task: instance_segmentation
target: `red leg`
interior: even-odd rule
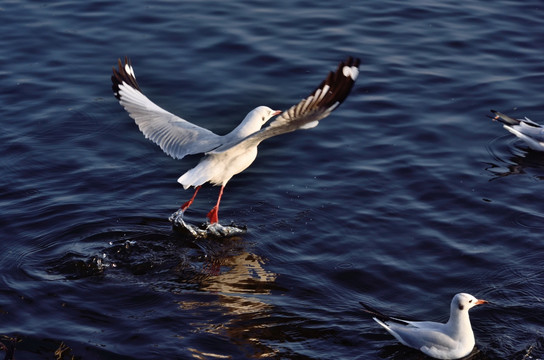
[[[210,211],[207,215],[207,216],[209,219],[211,224],[217,223],[218,221],[218,211],[221,198],[223,193],[224,187],[224,185],[222,185],[220,190],[217,202],[216,204]]]
[[[192,204],[201,186],[197,186],[193,195],[190,200],[183,204],[180,209],[181,209],[182,213],[183,212]]]

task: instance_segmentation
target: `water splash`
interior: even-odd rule
[[[244,226],[239,226],[235,224],[227,225],[222,225],[218,223],[212,223],[214,224],[207,223],[197,226],[186,223],[183,218],[183,211],[180,209],[174,213],[169,217],[169,221],[173,224],[174,229],[179,232],[193,237],[198,239],[203,238],[225,238],[243,235],[247,232],[247,228]]]

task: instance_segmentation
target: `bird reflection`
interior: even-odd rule
[[[500,178],[513,175],[527,174],[528,171],[532,173],[533,177],[539,180],[544,180],[544,153],[527,148],[521,149],[512,144],[506,149],[499,149],[493,142],[488,146],[488,150],[498,163],[488,163],[488,165],[485,169],[495,176],[490,181]],[[503,155],[503,154],[507,152],[511,154],[506,160]],[[533,174],[536,170],[537,174]]]
[[[220,258],[212,259],[205,267],[209,273],[215,275],[206,278],[200,285],[200,289],[205,291],[218,292],[222,294],[250,293],[257,294],[268,294],[271,288],[270,286],[276,278],[276,274],[267,271],[263,268],[264,260],[256,255],[246,252],[241,254],[224,258]]]
[[[408,348],[402,345],[394,344],[396,345],[387,345],[382,348],[379,353],[379,357],[383,359],[402,360],[430,360],[431,358],[427,356],[416,350]],[[475,347],[471,353],[465,357],[462,358],[462,360],[490,360],[487,356],[476,347]]]
[[[244,251],[232,255],[234,248],[229,246],[220,246],[218,254],[217,243],[214,253],[209,255],[203,266],[203,271],[207,276],[202,277],[199,282],[198,290],[217,294],[216,301],[212,304],[208,301],[201,302],[190,299],[179,302],[180,309],[199,312],[200,308],[205,314],[210,305],[219,306],[221,314],[216,322],[209,319],[203,319],[200,324],[193,324],[199,331],[221,336],[227,336],[231,342],[251,353],[251,358],[271,357],[278,351],[262,343],[260,339],[267,338],[266,334],[270,316],[274,307],[262,300],[262,295],[269,295],[273,287],[278,274],[268,271],[264,268],[265,260],[260,256]],[[209,349],[201,350],[195,347],[187,349],[192,353],[193,357],[198,359],[231,358],[230,355],[218,353],[210,353]]]
[[[273,315],[278,311],[267,301],[273,290],[279,289],[276,282],[278,275],[267,269],[267,259],[251,251],[252,244],[244,237],[214,238],[195,238],[174,232],[152,231],[123,231],[121,236],[117,232],[100,236],[105,238],[115,237],[108,248],[103,250],[102,265],[112,278],[118,276],[125,281],[132,276],[136,282],[144,276],[147,283],[153,284],[153,290],[172,294],[181,313],[179,317],[188,322],[180,328],[180,339],[186,338],[184,331],[189,327],[192,332],[212,334],[214,340],[223,343],[225,337],[232,348],[210,346],[209,343],[192,344],[185,349],[196,359],[234,358],[231,353],[244,353],[243,358],[256,358],[273,356],[279,351],[266,343],[271,339],[275,339],[283,334],[276,330],[278,320]],[[63,273],[69,275],[81,260],[71,257],[64,262],[75,265],[62,267]],[[83,265],[94,265],[92,261],[84,261]],[[151,228],[149,220],[145,225],[144,230]]]

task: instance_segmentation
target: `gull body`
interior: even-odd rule
[[[525,142],[531,149],[539,151],[544,151],[544,127],[541,125],[527,118],[521,119],[516,119],[494,110],[490,110],[495,116],[491,117],[492,119],[503,123],[503,127],[510,132]]]
[[[118,60],[118,68],[113,68],[112,87],[115,96],[134,120],[144,135],[161,147],[164,152],[176,159],[180,159],[187,155],[201,153],[205,155],[197,165],[180,176],[178,181],[184,188],[195,187],[195,191],[191,199],[180,207],[181,214],[191,205],[202,185],[208,182],[221,187],[216,205],[207,215],[211,223],[217,223],[219,206],[224,188],[230,179],[250,166],[256,158],[258,145],[267,138],[300,129],[308,129],[316,126],[320,120],[326,117],[346,99],[358,75],[359,60],[349,57],[345,62],[341,62],[335,72],[330,72],[325,80],[307,97],[285,111],[273,110],[266,106],[260,106],[250,111],[241,123],[228,134],[221,136],[181,118],[161,108],[146,97],[138,85],[130,60],[126,57],[124,61]],[[279,115],[269,126],[262,128],[275,115]]]
[[[428,356],[438,359],[458,359],[470,354],[475,345],[475,340],[471,325],[468,310],[475,306],[488,302],[484,300],[480,300],[469,294],[463,293],[459,293],[454,296],[451,302],[450,309],[450,317],[447,323],[442,323],[426,321],[410,321],[392,317],[385,315],[361,302],[366,312],[374,315],[373,319],[404,345],[421,351]]]
[[[272,117],[279,114],[282,111],[275,111],[265,106],[259,106],[250,112],[245,118],[239,126],[226,136],[225,144],[220,146],[216,149],[206,153],[198,165],[185,173],[179,177],[178,182],[186,189],[192,186],[196,187],[208,182],[214,185],[224,186],[233,176],[241,172],[251,165],[256,158],[258,152],[256,147],[232,146],[232,144],[237,142],[261,129],[262,126]]]

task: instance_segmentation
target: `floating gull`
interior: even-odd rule
[[[257,146],[265,139],[288,132],[315,127],[321,119],[326,117],[346,99],[358,75],[359,60],[349,57],[345,62],[341,62],[335,72],[330,72],[326,79],[305,99],[283,112],[264,106],[260,106],[250,111],[238,126],[228,134],[221,136],[185,120],[161,108],[146,97],[142,92],[137,82],[130,60],[125,57],[125,61],[118,60],[118,69],[114,68],[112,78],[114,95],[135,121],[144,135],[161,147],[164,152],[176,159],[180,159],[189,154],[205,153],[199,164],[179,177],[178,181],[184,188],[195,187],[194,195],[170,218],[175,222],[192,203],[201,186],[205,183],[221,186],[216,204],[207,215],[211,224],[217,223],[219,205],[225,186],[230,179],[250,166],[257,156]],[[269,126],[260,129],[267,121],[276,115],[280,115]]]
[[[510,132],[527,143],[528,146],[533,149],[539,151],[544,151],[544,127],[526,117],[523,119],[515,119],[499,112],[494,110],[490,111],[495,115],[492,119],[503,123],[503,127]]]
[[[417,349],[429,356],[438,359],[458,359],[470,354],[476,344],[469,317],[468,310],[477,305],[488,303],[484,300],[479,300],[470,294],[460,293],[453,297],[450,308],[450,317],[447,323],[441,323],[426,321],[410,321],[392,317],[385,315],[361,302],[359,303],[366,309],[365,311],[373,315],[373,319],[383,327],[400,342],[409,347]]]

